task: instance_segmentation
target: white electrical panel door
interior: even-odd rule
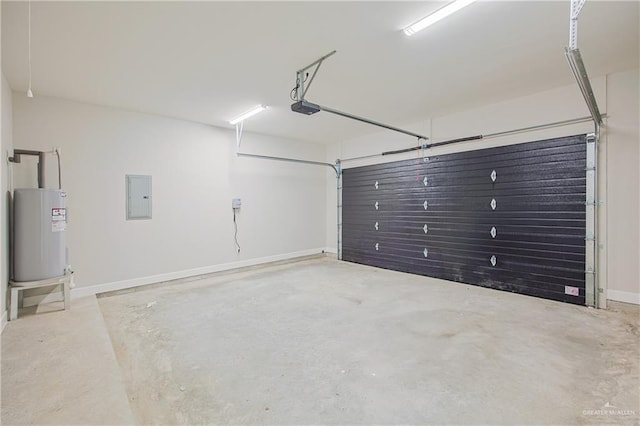
[[[127,220],[144,219],[152,219],[152,181],[151,176],[141,175],[126,175],[127,203]]]

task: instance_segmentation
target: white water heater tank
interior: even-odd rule
[[[25,188],[27,189],[15,189],[14,194],[14,281],[18,282],[43,280],[64,275],[66,264],[66,245],[65,238],[67,222],[64,191],[57,189]]]

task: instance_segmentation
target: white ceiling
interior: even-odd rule
[[[400,29],[445,4],[440,2],[73,2],[32,2],[32,43],[33,89],[35,95],[52,96],[151,113],[227,127],[226,120],[261,102],[272,108],[244,124],[247,131],[318,142],[333,142],[359,136],[380,129],[326,113],[305,116],[291,112],[289,94],[295,83],[295,71],[334,49],[339,53],[326,60],[307,95],[309,101],[398,126],[455,111],[573,83],[573,79],[563,53],[568,41],[569,0],[565,1],[480,1],[409,39]],[[588,1],[580,17],[579,46],[591,77],[639,66],[639,2]],[[23,94],[27,87],[27,3],[2,1],[2,68],[12,88]]]

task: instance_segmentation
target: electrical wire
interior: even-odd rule
[[[31,85],[32,80],[32,76],[31,53],[31,0],[29,0],[28,5],[28,89],[27,94],[30,98],[32,95]]]
[[[8,182],[8,192],[13,195],[14,186],[13,169],[13,165],[14,163],[10,161],[8,164],[9,167],[6,168],[7,172]]]
[[[237,251],[238,255],[240,253],[241,249],[240,245],[238,241],[238,229],[236,217],[236,210],[237,209],[233,208],[233,212],[234,232],[234,236],[235,244]]]
[[[58,175],[59,189],[62,189],[61,172],[61,163],[60,154],[58,149],[55,149],[55,153],[57,157]]]
[[[290,95],[290,99],[292,100],[296,100],[295,96],[296,96],[297,91],[299,88],[300,87],[299,84],[295,84],[297,85],[291,90]]]
[[[291,100],[296,100],[296,96],[297,92],[300,87],[300,85],[298,81],[296,81],[296,86],[291,90],[290,95]],[[303,81],[303,83],[306,82],[309,76],[309,73],[307,72]]]

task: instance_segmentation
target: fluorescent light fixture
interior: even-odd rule
[[[269,108],[265,105],[258,105],[230,120],[229,121],[230,124],[234,125],[245,120],[246,119],[259,113]]]
[[[410,36],[420,31],[454,13],[458,11],[477,0],[455,0],[431,14],[410,25],[403,30],[406,35]]]

